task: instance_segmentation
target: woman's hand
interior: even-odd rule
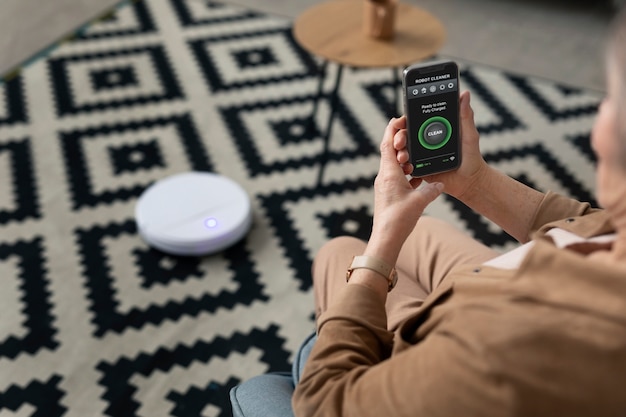
[[[401,136],[406,137],[404,118],[391,120],[386,128],[380,145],[381,157],[379,171],[374,184],[375,194],[374,219],[372,233],[365,253],[386,260],[390,264],[394,264],[401,247],[408,236],[412,231],[427,205],[437,198],[443,189],[443,184],[439,183],[424,184],[421,188],[422,180],[415,178],[407,179],[401,160],[403,157],[402,152],[406,145],[398,151],[397,144],[401,143]]]
[[[520,242],[528,242],[535,215],[545,195],[489,166],[482,157],[479,147],[479,135],[474,122],[474,113],[470,105],[470,94],[466,91],[460,95],[460,129],[462,148],[462,165],[456,170],[424,177],[423,180],[430,183],[443,182],[445,192],[458,199],[470,208],[495,223]],[[397,163],[402,165],[404,173],[411,173],[412,167],[408,164],[409,158],[407,149],[406,120],[401,118],[402,130],[396,134],[394,145],[397,156]]]
[[[470,104],[470,93],[466,91],[460,95],[460,126],[462,157],[461,166],[456,170],[424,177],[425,181],[430,183],[439,182],[444,184],[446,193],[463,201],[464,194],[473,189],[473,185],[482,180],[483,176],[487,174],[489,169],[480,152],[479,145],[479,134],[474,123],[474,113]],[[412,167],[409,161],[406,130],[404,130],[398,136],[394,144],[398,157],[398,163],[402,165],[404,172],[409,175],[412,171]],[[402,117],[403,129],[406,127],[406,119]]]

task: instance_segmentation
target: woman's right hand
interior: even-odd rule
[[[441,182],[445,185],[444,192],[462,201],[467,192],[472,190],[477,182],[483,180],[488,173],[490,168],[481,155],[479,145],[479,134],[476,128],[474,120],[474,113],[470,104],[470,95],[469,91],[464,91],[460,96],[460,130],[462,157],[461,166],[456,170],[424,177],[424,180],[429,183]],[[412,167],[405,165],[408,160],[406,131],[404,131],[403,137],[396,141],[395,146],[398,151],[398,161],[405,169],[405,173],[409,173]],[[399,151],[404,147],[404,152]]]

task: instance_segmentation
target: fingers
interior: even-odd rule
[[[435,199],[438,195],[442,193],[444,189],[444,184],[439,182],[434,182],[436,183],[431,183],[426,186],[425,188],[427,193],[431,194],[432,198],[432,200],[431,201]]]
[[[422,184],[423,180],[422,178],[411,178],[409,181],[412,188],[415,189],[416,189]]]
[[[397,152],[396,157],[397,161],[402,168],[405,175],[410,175],[413,171],[413,166],[409,160],[410,158],[408,148],[408,142],[407,131],[405,127],[396,133],[394,137],[394,148]],[[404,123],[406,126],[406,117]]]
[[[409,162],[409,155],[407,147],[406,120],[406,116],[398,118],[392,118],[389,122],[384,133],[380,148],[381,154],[381,169],[386,158],[387,163],[391,163],[392,157],[395,159],[395,164],[401,168],[402,175],[408,175],[412,173],[413,167]]]
[[[460,96],[460,112],[461,132],[464,138],[467,134],[471,138],[478,139],[478,132],[475,125],[474,117],[474,113],[470,103],[471,99],[470,92],[465,90]]]
[[[407,163],[409,159],[409,154],[407,148],[407,137],[406,130],[402,129],[397,132],[394,136],[393,146],[397,153],[397,160],[400,165],[403,165]]]
[[[401,167],[405,176],[408,175],[412,174],[413,170],[414,169],[412,164],[406,163],[407,164],[402,164]]]
[[[424,208],[433,201],[443,192],[444,186],[442,183],[427,183],[422,187],[418,189],[420,202]]]
[[[400,117],[391,119],[392,122],[394,127],[399,130],[401,129],[405,129],[406,127],[406,116],[402,116]]]
[[[407,147],[406,124],[406,119],[403,115],[403,117],[396,119],[391,119],[388,125],[390,134],[394,132],[392,142],[393,140],[393,147],[397,154],[397,160],[400,165],[404,165],[408,162],[409,158]]]
[[[383,149],[383,145],[390,145],[390,148],[395,151],[399,151],[403,149],[406,145],[406,134],[402,135],[406,126],[406,119],[404,116],[399,118],[393,118],[389,121],[384,133],[383,138],[380,149],[382,155]]]
[[[460,95],[460,107],[461,117],[471,117],[474,115],[467,112],[469,111],[473,112],[470,105],[471,97],[471,96],[470,92],[466,90],[467,91],[463,91]]]
[[[390,119],[384,133],[383,140],[386,141],[392,141],[396,133],[406,127],[406,119],[403,115],[403,117]]]
[[[394,148],[398,151],[402,151],[400,150],[406,149],[407,143],[407,134],[406,129],[400,129],[402,130],[398,130],[394,136]]]
[[[397,166],[397,154],[396,150],[394,146],[394,138],[397,131],[395,126],[394,119],[392,119],[387,126],[383,135],[383,139],[380,144],[381,162],[381,168],[384,164],[395,163]]]

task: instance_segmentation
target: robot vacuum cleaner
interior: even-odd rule
[[[175,175],[159,180],[145,190],[138,200],[135,210],[135,216],[139,234],[149,246],[169,254],[184,256],[202,256],[220,251],[234,244],[247,234],[252,222],[251,202],[245,190],[231,179],[213,173],[191,172]]]

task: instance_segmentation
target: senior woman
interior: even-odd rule
[[[380,145],[381,161],[375,184],[374,223],[368,243],[347,236],[329,241],[317,254],[313,267],[318,339],[308,339],[294,364],[295,394],[291,376],[267,375],[252,379],[230,391],[235,416],[373,416],[483,417],[626,416],[626,342],[626,14],[624,10],[614,22],[607,50],[607,95],[600,108],[592,134],[592,146],[597,156],[597,195],[601,210],[550,192],[544,194],[519,183],[487,165],[481,155],[468,91],[460,96],[460,107],[463,162],[457,171],[410,181],[405,118],[390,120]],[[522,243],[518,249],[501,255],[441,221],[420,214],[443,191],[495,222]],[[308,356],[303,372],[299,365]]]
[[[592,145],[597,157],[597,192],[601,210],[550,192],[544,194],[515,181],[486,164],[479,151],[479,135],[475,127],[468,91],[460,96],[463,163],[457,171],[420,179],[405,179],[409,172],[405,118],[390,120],[380,145],[381,157],[379,173],[375,181],[374,227],[368,243],[346,237],[331,240],[317,255],[313,266],[318,336],[292,400],[295,416],[467,416],[626,416],[626,236],[626,14],[622,13],[614,24],[607,61],[607,96],[602,104],[592,134]],[[421,216],[423,210],[443,191],[490,219],[522,243],[519,248],[502,256],[441,221]],[[393,266],[399,275],[395,289],[390,277]],[[346,268],[357,258],[346,285]],[[373,262],[373,269],[361,267],[364,262]]]

